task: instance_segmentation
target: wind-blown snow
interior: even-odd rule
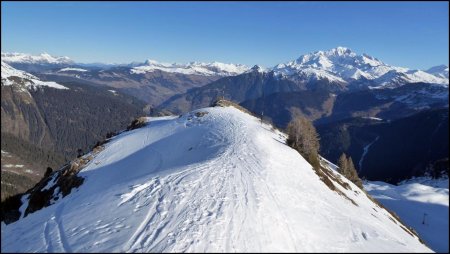
[[[449,183],[448,178],[444,179],[432,179],[425,177],[421,177],[406,181],[401,183],[397,186],[382,182],[365,182],[364,187],[373,197],[377,199],[384,205],[399,215],[403,222],[415,229],[424,241],[436,252],[448,253],[449,249]]]
[[[205,63],[193,62],[186,64],[179,64],[175,63],[171,64],[167,63],[162,63],[152,60],[147,60],[145,65],[135,67],[131,69],[131,73],[138,74],[142,74],[148,72],[152,72],[158,70],[166,72],[186,74],[194,75],[213,76],[231,76],[241,74],[249,69],[247,66],[239,64],[229,64],[216,62],[210,63]]]
[[[12,67],[6,63],[2,61],[1,64],[1,84],[6,86],[17,85],[23,85],[26,89],[35,88],[41,86],[46,86],[58,89],[68,89],[68,88],[59,84],[55,82],[49,81],[42,81],[38,78],[31,74],[24,71],[18,70]],[[16,79],[18,78],[22,81],[18,82]]]
[[[344,179],[352,189],[348,190],[338,187],[349,199],[328,188],[319,178],[311,167],[296,151],[285,145],[285,135],[261,124],[259,120],[232,107],[203,109],[178,117],[149,118],[148,126],[120,134],[112,139],[79,174],[86,179],[82,186],[58,202],[7,226],[2,224],[1,252],[254,252],[362,252],[431,251],[408,232],[386,211],[375,204],[353,184]],[[198,112],[208,113],[202,116]]]

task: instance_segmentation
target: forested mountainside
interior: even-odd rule
[[[448,172],[449,134],[448,108],[443,108],[422,111],[411,116],[391,121],[387,121],[379,118],[353,118],[327,124],[316,125],[321,138],[321,152],[324,157],[334,161],[344,152],[352,157],[359,172],[359,175],[368,179],[395,183],[413,176],[419,176],[428,171],[433,174],[434,169]]]
[[[65,162],[90,149],[96,142],[104,139],[108,133],[122,130],[135,118],[143,115],[144,103],[132,97],[108,90],[74,82],[63,83],[64,89],[47,86],[47,83],[51,84],[55,82],[46,82],[19,72],[9,72],[15,75],[8,76],[4,74],[2,65],[1,107],[2,119],[1,135],[2,139],[2,150],[7,152],[34,166],[33,170],[42,176],[47,167],[58,168]]]

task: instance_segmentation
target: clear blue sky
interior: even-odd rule
[[[257,63],[266,67],[298,58],[301,54],[343,46],[348,47],[358,53],[366,53],[392,65],[423,69],[440,64],[449,64],[449,2],[172,2],[1,2],[1,52],[21,52],[34,54],[45,53],[68,56],[78,62],[110,62],[121,63],[151,59],[166,62],[213,61],[241,63],[251,66]]]

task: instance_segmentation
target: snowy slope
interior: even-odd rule
[[[444,179],[433,179],[422,177],[406,181],[401,183],[397,186],[382,182],[365,182],[364,187],[371,195],[400,216],[405,223],[415,229],[424,241],[436,252],[449,253],[449,184],[448,178]],[[426,214],[425,223],[424,223],[424,214]]]
[[[16,222],[2,227],[1,252],[185,252],[270,252],[274,251],[319,252],[396,252],[401,251],[430,252],[428,248],[424,245],[385,210],[377,206],[356,186],[343,179],[352,189],[346,189],[334,182],[341,195],[325,185],[307,162],[294,150],[284,144],[285,135],[261,124],[259,120],[233,107],[199,109],[179,117],[148,118],[148,125],[116,136],[89,163],[80,173],[85,179],[81,186],[63,199],[59,198],[55,204],[31,214]],[[341,178],[335,171],[334,177]]]
[[[9,86],[14,85],[19,86],[22,88],[30,89],[31,88],[35,89],[37,87],[46,86],[58,89],[68,89],[68,88],[59,84],[55,82],[42,81],[38,78],[31,74],[24,71],[17,70],[6,63],[2,61],[1,64],[1,86]]]
[[[216,76],[229,76],[238,75],[250,69],[247,66],[239,64],[229,64],[216,62],[210,63],[191,62],[187,64],[167,63],[161,63],[154,60],[147,60],[145,64],[140,66],[134,67],[131,69],[131,73],[140,74],[148,72],[152,72],[158,70],[166,72],[175,73],[188,74],[193,75]]]
[[[14,63],[37,64],[73,64],[74,62],[69,58],[65,56],[57,57],[52,56],[46,53],[43,53],[39,55],[33,55],[22,53],[6,53],[2,52],[1,55],[1,60],[7,63]]]
[[[396,84],[414,83],[419,82],[442,84],[448,85],[448,77],[441,75],[442,68],[437,71],[433,69],[434,73],[417,70],[410,70],[406,68],[392,66],[384,63],[378,59],[365,54],[359,55],[348,48],[342,47],[338,47],[327,51],[319,51],[303,55],[296,60],[273,67],[275,74],[293,78],[301,77],[308,81],[326,79],[331,82],[346,83],[361,79],[374,80],[377,86],[386,86],[392,82]]]

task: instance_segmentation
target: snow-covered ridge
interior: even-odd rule
[[[447,76],[445,76],[445,68],[442,67],[433,69],[429,72],[418,70],[410,70],[407,68],[391,66],[374,57],[365,54],[359,55],[348,48],[342,47],[338,47],[327,51],[319,51],[303,55],[297,59],[283,64],[279,64],[272,68],[275,74],[290,77],[306,77],[307,80],[319,80],[326,79],[332,82],[348,83],[349,82],[362,79],[373,80],[380,86],[389,84],[393,81],[403,83],[411,83],[422,82],[440,84],[448,84],[448,66],[447,69]]]
[[[178,117],[147,118],[148,125],[120,134],[105,144],[104,150],[92,155],[90,162],[77,175],[84,178],[83,184],[66,197],[58,199],[54,204],[6,226],[2,224],[1,252],[361,252],[427,252],[431,251],[385,210],[374,203],[358,188],[335,172],[330,173],[349,186],[345,188],[331,179],[344,196],[332,190],[321,181],[311,166],[294,150],[284,144],[286,136],[255,118],[233,107],[203,108]]]
[[[1,55],[1,60],[7,63],[13,63],[36,64],[73,64],[74,62],[68,57],[64,56],[60,56],[56,57],[52,56],[47,53],[43,53],[39,55],[33,55],[22,53],[6,53],[2,52]]]
[[[213,76],[231,76],[241,74],[249,69],[247,66],[239,64],[231,64],[217,62],[209,63],[191,62],[186,64],[170,63],[161,63],[154,60],[147,60],[144,65],[139,66],[131,68],[131,73],[138,74],[142,74],[148,72],[152,72],[158,70],[166,72],[186,74],[194,75]]]
[[[38,78],[31,74],[24,71],[18,70],[12,67],[6,63],[2,61],[1,64],[1,86],[9,86],[13,85],[22,86],[27,89],[34,88],[41,86],[46,86],[58,89],[68,89],[68,88],[59,84],[55,82],[46,81],[42,81]],[[22,80],[18,83],[16,79],[18,79]]]
[[[87,70],[79,68],[72,68],[66,67],[68,68],[63,68],[58,71],[59,72],[66,72],[70,71],[79,72],[87,72]]]

